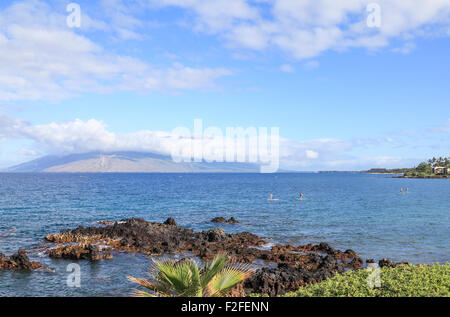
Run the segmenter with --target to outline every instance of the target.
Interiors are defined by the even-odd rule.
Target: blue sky
[[[205,126],[278,127],[283,140],[280,159],[282,167],[299,170],[334,169],[338,170],[410,166],[431,156],[449,155],[450,111],[450,58],[450,1],[379,1],[381,25],[372,29],[367,26],[367,4],[374,1],[308,1],[279,0],[255,1],[152,0],[128,1],[112,0],[76,2],[81,10],[81,28],[69,28],[66,22],[68,1],[5,1],[0,4],[0,168],[49,154],[101,150],[121,150],[124,140],[132,136],[137,150],[161,151],[156,131],[169,132],[179,126],[192,127],[195,118],[202,118]]]

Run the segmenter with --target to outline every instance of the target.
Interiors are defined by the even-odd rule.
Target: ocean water
[[[70,273],[65,270],[72,261],[50,259],[35,247],[44,245],[43,236],[80,225],[91,225],[99,220],[118,220],[131,217],[140,217],[150,221],[163,221],[169,217],[174,217],[179,225],[197,230],[221,227],[229,233],[247,231],[266,237],[270,243],[300,244],[326,242],[338,249],[352,249],[364,258],[380,259],[384,257],[416,263],[450,262],[450,179],[401,179],[386,175],[352,174],[281,173],[274,174],[0,174],[0,252],[9,256],[20,248],[30,251],[30,258],[52,268],[55,272],[18,272],[0,271],[0,296],[128,296],[136,285],[126,280],[126,274],[144,278],[151,258],[138,254],[116,253],[114,259],[95,263],[79,261],[81,268],[81,287],[69,288],[66,282]],[[233,217],[243,222],[240,224],[214,224],[209,221],[216,216]],[[270,202],[266,200],[271,192],[279,200]],[[409,187],[409,194],[399,194],[402,187]],[[305,200],[297,201],[299,192],[303,192]]]

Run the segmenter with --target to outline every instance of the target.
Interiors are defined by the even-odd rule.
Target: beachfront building
[[[432,168],[432,173],[436,175],[446,175],[450,174],[450,168],[439,166]]]

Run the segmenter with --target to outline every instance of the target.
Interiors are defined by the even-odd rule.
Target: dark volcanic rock
[[[282,264],[276,269],[263,268],[259,270],[252,276],[244,281],[244,288],[249,289],[256,293],[263,294],[267,294],[270,296],[275,296],[284,293],[289,290],[293,290],[297,289],[301,286],[305,285],[304,281],[307,277],[304,270],[292,267],[286,264]]]
[[[225,223],[227,222],[226,218],[222,217],[216,217],[212,219],[211,222],[218,223]]]
[[[361,258],[356,256],[346,265],[355,269],[358,269],[362,267],[364,263],[364,260]]]
[[[167,225],[177,226],[177,224],[174,218],[170,217],[163,223]]]
[[[9,259],[4,254],[0,253],[0,269],[15,270],[32,270],[40,268],[43,268],[42,264],[38,262],[31,262],[26,254],[24,250],[19,249],[17,253],[13,254]]]
[[[395,267],[395,263],[390,259],[386,258],[382,258],[384,259],[379,260],[378,264],[380,268],[381,267]]]
[[[378,263],[379,267],[387,267],[394,268],[400,265],[410,264],[407,262],[394,262],[390,259],[386,258],[380,259]]]
[[[328,243],[322,242],[316,247],[316,249],[317,251],[322,252],[329,254],[334,254],[335,252],[335,251]]]
[[[284,263],[273,269],[265,268],[260,269],[252,276],[248,279],[244,281],[244,287],[254,292],[271,296],[281,295],[289,291],[295,291],[300,287],[312,283],[316,283],[333,276],[337,272],[342,273],[344,270],[344,266],[336,261],[337,260],[328,255],[327,256],[315,258],[317,262],[317,266],[315,270],[310,270],[307,266],[303,267],[294,267],[288,264]]]
[[[205,259],[211,259],[218,253],[222,253],[237,254],[239,249],[245,249],[251,246],[259,246],[265,243],[260,237],[248,233],[226,234],[223,229],[217,228],[201,232],[197,232],[174,225],[148,222],[142,219],[136,218],[131,218],[117,222],[112,225],[101,227],[86,227],[81,226],[75,229],[62,231],[60,234],[51,234],[46,236],[46,240],[50,242],[63,243],[76,242],[86,244],[95,244],[100,242],[117,250],[124,250],[141,252],[148,254],[159,255],[165,253],[169,253],[189,251]]]
[[[234,218],[235,217],[231,217],[231,218],[227,220],[226,218],[222,217],[216,217],[212,219],[211,222],[218,223],[233,223],[231,224],[237,223],[241,223]]]
[[[228,236],[223,229],[218,228],[214,228],[214,229],[209,230],[205,233],[207,237],[208,242],[217,242],[222,241],[222,242],[228,238]]]
[[[148,222],[139,218],[130,218],[104,226],[85,227],[81,226],[75,229],[63,231],[59,234],[53,234],[46,236],[46,240],[55,243],[80,243],[73,245],[61,245],[49,251],[50,256],[74,259],[88,259],[95,260],[103,258],[104,254],[92,245],[101,244],[108,246],[113,250],[135,251],[151,255],[158,255],[179,252],[189,252],[203,260],[211,260],[218,254],[227,254],[232,260],[244,263],[252,263],[256,260],[262,260],[266,262],[276,263],[278,267],[274,269],[264,268],[257,271],[243,285],[248,293],[254,292],[275,295],[294,290],[303,285],[317,282],[332,276],[337,272],[343,272],[345,268],[359,269],[364,262],[351,250],[342,251],[334,249],[326,243],[302,245],[298,246],[286,245],[273,246],[270,250],[259,248],[266,243],[263,238],[248,232],[244,232],[233,234],[227,234],[223,229],[217,228],[199,232],[177,226],[174,220],[169,218],[165,223]]]
[[[100,251],[99,246],[90,244],[88,245],[61,245],[47,251],[50,257],[55,258],[59,258],[75,260],[85,259],[93,261],[96,261],[104,259],[111,259],[114,257],[107,251]]]
[[[18,253],[14,254],[10,257],[11,260],[15,262],[18,268],[18,269],[31,270],[32,268],[32,264],[25,252],[23,250],[19,249]]]

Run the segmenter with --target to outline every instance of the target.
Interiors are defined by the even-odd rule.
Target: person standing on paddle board
[[[304,193],[300,192],[299,200],[302,200],[303,198],[303,194]]]

